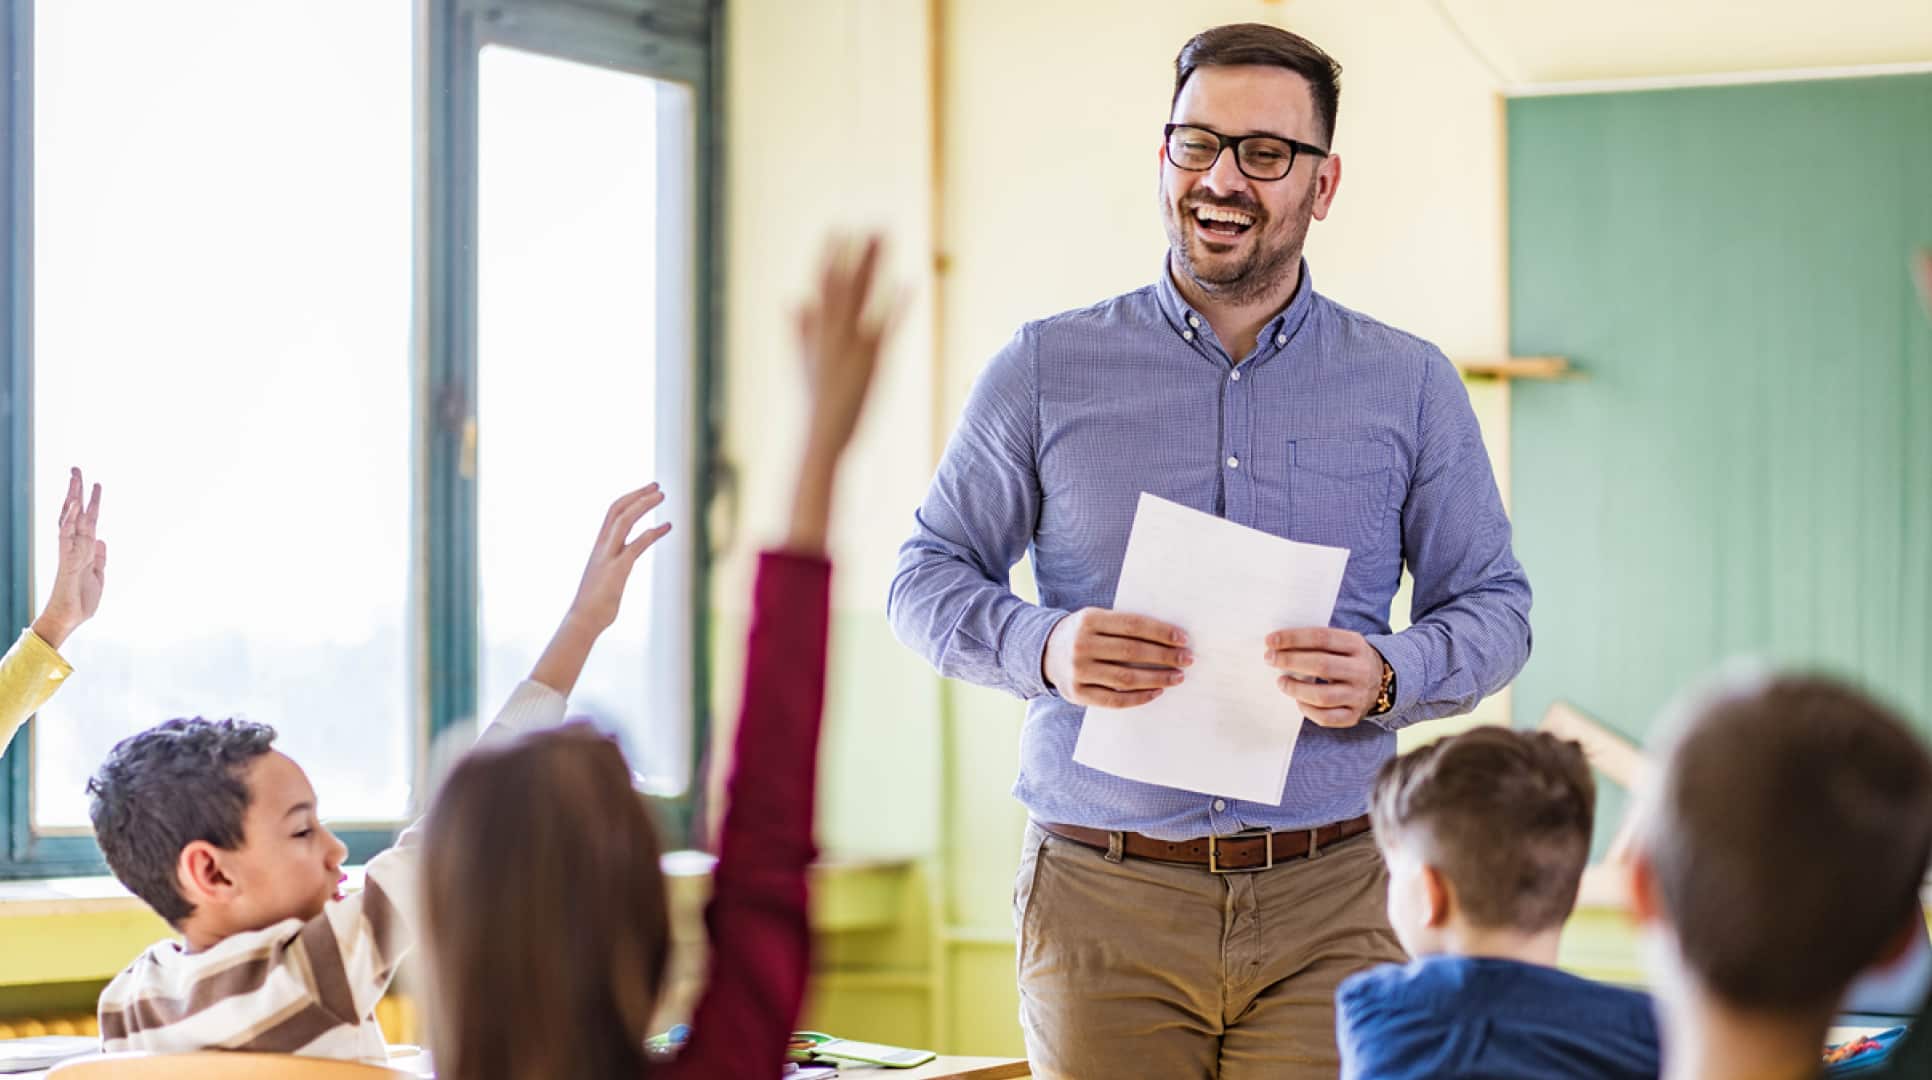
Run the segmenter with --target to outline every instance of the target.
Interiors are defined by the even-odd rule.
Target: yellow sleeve
[[[52,697],[72,671],[71,666],[49,645],[30,629],[26,629],[0,661],[0,753],[4,752],[18,728]]]

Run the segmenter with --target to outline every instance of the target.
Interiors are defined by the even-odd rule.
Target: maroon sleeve
[[[685,1080],[778,1077],[802,1002],[809,963],[806,872],[816,853],[812,840],[817,751],[823,704],[828,627],[830,564],[822,558],[767,551],[761,557],[754,597],[743,697],[713,892],[705,913],[710,943],[708,980],[693,1017],[691,1037],[675,1060],[657,1075]]]

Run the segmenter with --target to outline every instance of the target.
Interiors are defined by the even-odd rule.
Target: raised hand
[[[82,504],[83,480],[80,468],[71,469],[68,488],[59,516],[59,537],[55,580],[47,602],[33,624],[32,630],[52,647],[59,648],[73,630],[93,616],[98,609],[104,586],[107,545],[96,536],[101,502],[101,485],[95,484],[87,501]]]
[[[665,500],[656,482],[621,496],[608,509],[569,610],[530,674],[530,679],[568,696],[574,687],[595,641],[617,619],[623,594],[638,558],[672,529],[669,522],[647,529],[632,538],[631,533],[644,516]]]
[[[618,614],[624,590],[638,558],[671,530],[671,524],[667,522],[645,530],[634,539],[629,538],[631,531],[645,515],[663,503],[665,497],[657,483],[624,494],[609,507],[570,608],[571,616],[580,619],[600,632],[613,624]]]
[[[806,449],[837,455],[849,442],[873,379],[884,338],[890,329],[896,310],[874,311],[873,290],[882,247],[882,239],[875,235],[860,243],[838,238],[827,243],[817,294],[797,313],[798,333],[811,407]]]
[[[882,345],[897,312],[896,303],[879,312],[872,293],[883,242],[875,235],[860,243],[836,239],[828,243],[816,295],[799,311],[797,323],[810,409],[799,459],[799,472],[786,548],[801,553],[822,553],[829,524],[832,488],[839,460],[852,437],[874,378]]]

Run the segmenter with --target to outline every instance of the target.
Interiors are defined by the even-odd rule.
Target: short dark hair
[[[1309,84],[1324,143],[1332,145],[1339,104],[1341,65],[1314,43],[1294,33],[1267,24],[1243,23],[1217,26],[1197,34],[1182,47],[1175,60],[1175,85],[1170,107],[1177,102],[1183,89],[1198,67],[1255,65],[1281,67],[1302,76]]]
[[[1647,796],[1640,842],[1687,969],[1707,990],[1739,1009],[1794,1016],[1832,1008],[1858,973],[1879,960],[1886,945],[1918,917],[1920,885],[1932,852],[1932,757],[1897,714],[1859,691],[1834,679],[1809,675],[1734,675],[1693,692],[1680,706],[1660,776]]]
[[[1572,911],[1589,854],[1594,818],[1595,784],[1586,758],[1579,744],[1544,733],[1485,726],[1438,741],[1385,763],[1375,781],[1370,809],[1376,831],[1385,843],[1419,842],[1424,860],[1445,874],[1471,924],[1481,928],[1539,932],[1560,926]]]
[[[90,818],[105,860],[120,882],[174,926],[195,910],[179,891],[176,873],[180,852],[190,843],[203,840],[227,851],[241,847],[244,837],[244,817],[251,798],[244,776],[247,765],[269,752],[277,733],[271,726],[235,719],[212,721],[197,717],[173,719],[118,742],[85,788],[91,797]]]

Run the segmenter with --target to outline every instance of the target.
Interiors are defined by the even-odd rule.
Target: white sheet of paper
[[[1290,541],[1142,492],[1118,583],[1113,610],[1157,618],[1185,631],[1194,660],[1181,683],[1148,704],[1128,709],[1088,707],[1075,748],[1074,761],[1127,779],[1279,806],[1302,718],[1294,702],[1278,689],[1277,673],[1264,662],[1266,636],[1281,629],[1329,625],[1349,554],[1346,549]]]

